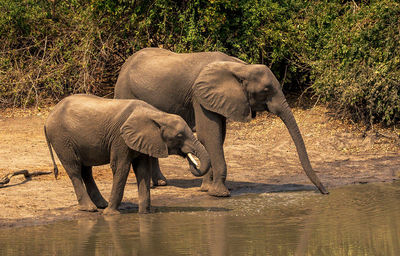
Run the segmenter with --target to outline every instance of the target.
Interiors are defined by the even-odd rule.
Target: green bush
[[[113,53],[113,38],[108,37],[103,39],[102,34],[93,17],[89,6],[80,4],[79,1],[59,1],[54,12],[50,1],[18,0],[2,0],[0,4],[0,44],[2,48],[0,55],[0,104],[7,106],[25,106],[39,103],[47,99],[56,101],[67,94],[82,92],[98,93],[102,95],[115,79],[109,79],[112,75],[116,76],[116,70],[106,70],[115,60]],[[120,60],[118,65],[124,61]]]
[[[136,51],[145,47],[160,47],[179,52],[208,51],[221,51],[251,63],[262,63],[270,67],[282,84],[285,91],[301,93],[308,86],[319,100],[328,104],[337,111],[358,121],[391,124],[397,123],[400,117],[399,66],[399,47],[400,8],[396,0],[368,1],[245,0],[195,0],[191,1],[155,0],[148,1],[138,0],[61,0],[57,1],[35,0],[1,0],[0,8],[0,104],[4,106],[23,106],[40,104],[44,101],[56,101],[68,94],[82,92],[111,96],[119,69],[125,59]]]
[[[314,92],[324,101],[341,113],[348,114],[357,121],[374,122],[382,122],[388,124],[392,124],[399,121],[400,115],[400,29],[400,4],[393,1],[372,1],[368,4],[361,3],[357,6],[354,2],[349,2],[343,5],[339,3],[333,4],[329,10],[325,10],[321,13],[318,5],[314,5],[309,9],[312,14],[310,19],[306,21],[308,38],[315,38],[310,41],[310,50],[315,49],[315,53],[311,52],[308,57]]]

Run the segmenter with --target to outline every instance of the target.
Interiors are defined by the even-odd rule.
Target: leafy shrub
[[[24,106],[37,104],[44,99],[56,100],[66,94],[81,92],[104,93],[106,87],[111,87],[112,83],[109,78],[116,70],[106,73],[106,67],[115,60],[111,53],[114,38],[107,38],[103,39],[100,29],[91,16],[91,10],[77,1],[59,2],[53,14],[51,1],[17,0],[2,0],[0,4],[0,44],[2,48],[0,54],[0,103],[4,105]]]
[[[312,1],[298,0],[195,0],[191,1],[155,0],[92,0],[88,1],[74,0],[1,0],[0,8],[0,105],[27,106],[49,100],[56,101],[68,94],[82,92],[111,96],[119,69],[125,59],[136,51],[145,47],[160,47],[179,52],[208,51],[221,51],[251,63],[262,63],[269,66],[281,82],[285,91],[300,92],[308,86],[319,100],[328,104],[340,113],[359,121],[392,124],[397,123],[400,117],[399,66],[399,47],[400,10],[399,3],[394,0],[374,1],[316,0]]]
[[[308,31],[310,38],[318,37],[314,44],[315,54],[311,53],[308,57],[313,84],[313,89],[318,96],[341,113],[348,114],[357,121],[376,122],[383,122],[387,124],[392,124],[399,121],[400,115],[400,29],[400,4],[394,1],[373,1],[369,4],[362,4],[357,5],[352,2],[342,5],[338,3],[332,5],[331,11],[325,11],[319,16],[314,14],[321,12],[316,4],[309,9],[313,12],[307,23],[309,24]],[[322,33],[318,29],[325,26]]]

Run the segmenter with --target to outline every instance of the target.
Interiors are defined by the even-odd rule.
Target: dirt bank
[[[330,118],[329,112],[323,107],[315,107],[311,109],[294,108],[294,113],[304,138],[312,164],[322,181],[328,188],[347,184],[388,181],[399,178],[400,154],[398,131],[378,129],[364,133],[364,128],[349,124]],[[301,168],[295,148],[283,123],[278,118],[264,113],[249,123],[229,123],[225,149],[228,168],[227,186],[231,191],[232,196],[248,193],[262,193],[297,190],[315,190]],[[23,225],[41,224],[57,220],[96,216],[102,213],[86,213],[77,211],[77,203],[71,183],[64,170],[60,168],[60,180],[55,180],[53,175],[41,176],[26,180],[23,176],[14,177],[10,183],[0,188],[0,228]],[[31,171],[52,171],[51,161],[43,133],[43,125],[49,109],[39,110],[0,110],[0,177],[17,170],[24,169]],[[176,200],[200,200],[209,196],[199,191],[201,180],[193,177],[187,170],[186,161],[176,156],[161,160],[161,167],[169,182],[169,186],[152,189],[151,193],[153,206],[173,205]],[[135,212],[137,199],[136,181],[133,172],[129,178],[122,205],[126,212]],[[111,172],[108,166],[95,167],[94,173],[95,178],[105,198],[109,197],[111,186]]]

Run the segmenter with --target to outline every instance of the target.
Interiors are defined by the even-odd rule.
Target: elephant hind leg
[[[151,165],[151,169],[153,186],[166,186],[167,184],[167,180],[160,170],[159,162],[157,158],[151,157],[150,156]]]
[[[66,163],[61,159],[60,159],[64,167],[72,182],[75,192],[79,205],[79,210],[86,211],[91,211],[89,212],[97,211],[97,207],[96,206],[92,201],[88,194],[82,179],[81,172],[82,168],[81,164],[77,163]]]
[[[99,190],[93,178],[92,171],[92,167],[90,166],[82,166],[82,178],[85,184],[86,188],[86,190],[93,203],[95,204],[97,208],[102,209],[106,208],[108,205],[107,201],[104,199]]]

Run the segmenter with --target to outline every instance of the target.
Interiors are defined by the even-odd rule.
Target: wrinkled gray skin
[[[223,149],[226,131],[226,117],[238,121],[247,121],[259,111],[269,111],[279,116],[285,124],[294,142],[303,168],[309,178],[323,194],[328,193],[313,170],[310,163],[302,137],[291,110],[282,91],[279,83],[271,71],[264,65],[250,65],[238,59],[219,52],[205,52],[185,54],[177,54],[167,50],[154,48],[146,48],[129,57],[122,67],[115,88],[115,98],[134,98],[143,100],[163,111],[180,115],[188,123],[191,128],[196,127],[197,136],[206,149],[210,156],[212,169],[203,179],[201,190],[205,191],[214,196],[229,196],[229,191],[225,185],[227,170]],[[157,164],[153,164],[157,169],[153,171],[154,179],[158,179],[161,184],[166,181],[159,169]]]
[[[121,202],[130,167],[132,165],[136,176],[138,187],[139,213],[147,213],[150,209],[150,180],[152,167],[151,163],[161,157],[166,157],[172,153],[186,157],[189,152],[200,159],[200,166],[198,170],[192,162],[188,160],[193,174],[197,176],[203,176],[210,167],[210,159],[203,145],[197,140],[189,127],[181,117],[163,112],[140,100],[121,100],[105,99],[90,95],[73,95],[62,100],[49,115],[44,128],[52,159],[54,164],[56,178],[58,173],[51,148],[53,147],[72,182],[79,204],[79,209],[86,211],[95,211],[99,208],[106,208],[103,213],[108,214],[118,213],[117,209]],[[113,175],[113,184],[109,204],[102,196],[97,187],[92,175],[92,166],[102,165],[110,163]]]

